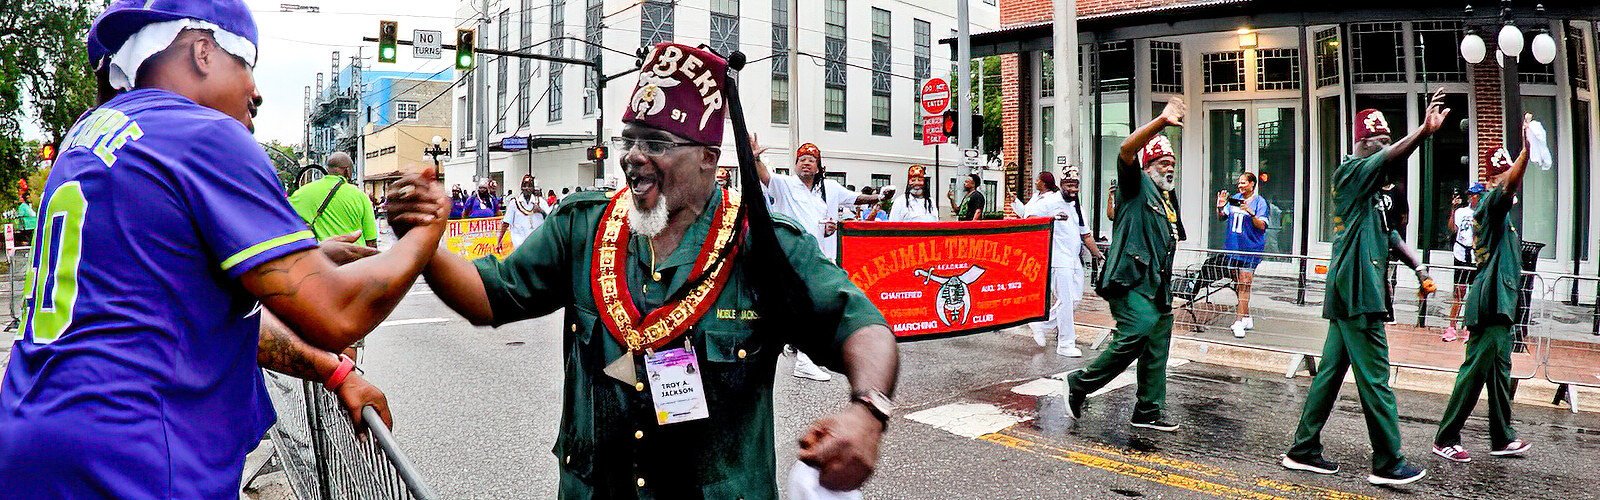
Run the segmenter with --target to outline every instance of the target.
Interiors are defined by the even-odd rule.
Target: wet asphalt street
[[[1084,363],[1035,347],[1030,337],[1018,330],[902,345],[903,370],[897,401],[905,407],[892,423],[884,443],[880,469],[864,491],[871,498],[1370,498],[1578,498],[1591,495],[1600,469],[1600,415],[1518,404],[1513,409],[1518,431],[1535,446],[1529,458],[1490,459],[1482,410],[1467,425],[1464,444],[1476,454],[1473,465],[1447,464],[1427,450],[1444,402],[1443,395],[1399,391],[1404,453],[1429,470],[1429,478],[1405,488],[1381,489],[1365,484],[1369,457],[1364,425],[1352,386],[1347,386],[1324,435],[1329,457],[1345,465],[1340,475],[1322,476],[1286,471],[1277,465],[1277,455],[1287,448],[1309,378],[1175,361],[1169,377],[1169,419],[1185,425],[1177,434],[1133,430],[1127,426],[1134,388],[1126,385],[1092,397],[1084,420],[1066,430],[1058,383],[1050,378]],[[559,429],[561,371],[559,313],[497,329],[475,328],[460,321],[420,284],[384,325],[369,337],[363,363],[369,378],[387,391],[393,408],[397,439],[444,498],[545,498],[555,493],[556,459],[549,453]],[[778,470],[783,477],[795,456],[793,441],[809,422],[843,406],[849,390],[841,375],[826,384],[788,377],[789,358],[783,358],[775,385]]]

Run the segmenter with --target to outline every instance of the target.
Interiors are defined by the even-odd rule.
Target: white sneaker
[[[1254,328],[1253,317],[1246,316],[1243,320],[1244,322],[1244,330],[1253,330]]]
[[[1047,332],[1042,328],[1036,327],[1030,327],[1035,342],[1038,347],[1045,347],[1048,342]]]
[[[1084,355],[1081,349],[1074,345],[1070,345],[1065,347],[1058,347],[1057,354],[1063,356],[1071,358],[1080,358]]]
[[[1234,339],[1243,339],[1246,335],[1245,320],[1241,319],[1233,323],[1230,327],[1233,332]]]
[[[797,350],[795,353],[795,358],[793,376],[823,382],[830,381],[832,377],[826,370],[814,364],[806,354]]]

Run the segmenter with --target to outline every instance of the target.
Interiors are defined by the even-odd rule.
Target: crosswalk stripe
[[[1013,387],[1011,391],[1018,394],[1032,396],[1042,396],[1061,392],[1061,384],[1070,371],[1055,374],[1048,377],[1038,379]],[[1127,370],[1120,374],[1104,387],[1090,394],[1089,397],[1096,397],[1133,384],[1136,380],[1135,366],[1130,366]],[[1188,364],[1190,360],[1179,358],[1171,358],[1168,363],[1168,370]]]
[[[994,405],[977,403],[953,403],[919,411],[905,415],[907,419],[929,425],[964,437],[975,438],[1002,430],[1015,424],[1032,419],[1005,411]]]

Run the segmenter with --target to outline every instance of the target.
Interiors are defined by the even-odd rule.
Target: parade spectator
[[[881,197],[881,201],[864,206],[862,216],[862,220],[871,221],[885,221],[889,220],[889,210],[887,206],[892,204],[894,197],[895,189],[893,185],[883,187],[882,190],[871,194],[876,194]]]
[[[1457,329],[1460,311],[1463,305],[1463,300],[1477,271],[1473,249],[1475,228],[1473,216],[1479,205],[1480,198],[1485,189],[1483,183],[1474,183],[1466,191],[1467,200],[1463,201],[1459,192],[1451,202],[1457,207],[1448,220],[1448,225],[1455,238],[1452,246],[1455,267],[1453,283],[1454,293],[1449,318],[1449,323],[1440,337],[1446,342],[1467,338],[1471,333],[1465,329]]]
[[[479,181],[478,190],[462,202],[463,210],[461,218],[484,218],[498,216],[500,205],[494,195],[493,182],[487,178]]]
[[[561,192],[557,203],[566,199],[572,192],[571,188],[564,187]]]
[[[959,205],[956,201],[954,191],[947,192],[947,196],[952,205],[957,221],[971,221],[980,220],[986,207],[986,197],[979,187],[981,183],[981,177],[979,173],[973,172],[963,179],[963,198]]]
[[[459,183],[452,186],[451,196],[452,204],[450,215],[450,219],[458,219],[463,218],[466,207],[466,201],[467,197]]]
[[[752,136],[753,148],[758,157],[757,166],[758,179],[763,183],[764,191],[774,212],[792,218],[810,233],[819,245],[822,255],[831,262],[837,260],[837,218],[843,208],[856,204],[878,202],[881,197],[854,193],[830,178],[826,178],[826,170],[822,162],[822,153],[816,145],[807,142],[796,150],[794,174],[774,174],[759,157],[767,150]],[[794,351],[795,357],[793,376],[820,381],[831,380],[830,374],[812,362],[805,352]]]
[[[643,66],[637,93],[623,115],[624,128],[615,142],[628,187],[610,198],[601,192],[576,195],[505,261],[491,256],[471,263],[440,248],[428,269],[426,281],[443,302],[475,324],[499,326],[564,310],[565,406],[556,444],[560,498],[777,498],[772,375],[782,343],[791,341],[849,375],[852,397],[840,412],[817,421],[800,439],[798,459],[820,470],[820,485],[840,491],[857,489],[874,471],[883,430],[893,408],[888,399],[898,373],[897,347],[883,317],[840,268],[826,260],[799,224],[787,217],[766,215],[759,184],[749,182],[740,197],[715,188],[715,172],[721,152],[725,106],[706,107],[701,88],[718,93],[725,83],[724,60],[707,50],[667,43],[654,46]],[[721,255],[738,255],[706,270],[695,263]],[[748,234],[752,243],[743,246],[733,233]],[[729,103],[736,96],[711,94]]]
[[[893,200],[890,212],[890,221],[903,222],[938,222],[938,212],[932,201],[932,197],[927,188],[927,179],[925,167],[921,165],[912,165],[908,168],[906,192]]]
[[[315,237],[320,241],[336,235],[359,233],[363,242],[370,247],[377,247],[377,230],[375,210],[368,196],[348,180],[354,168],[352,160],[346,152],[336,152],[328,156],[327,165],[328,174],[309,184],[302,186],[289,196],[289,201],[298,215],[310,226]]]
[[[1105,386],[1136,362],[1137,399],[1131,418],[1131,426],[1175,433],[1180,426],[1163,418],[1166,395],[1166,373],[1173,319],[1171,273],[1177,242],[1177,215],[1166,195],[1175,182],[1177,161],[1171,142],[1161,133],[1169,126],[1181,127],[1188,108],[1181,98],[1170,98],[1160,116],[1136,130],[1121,144],[1116,171],[1120,190],[1110,252],[1096,284],[1097,292],[1108,301],[1117,326],[1111,343],[1088,367],[1067,374],[1065,385],[1068,411],[1073,420],[1080,418],[1088,395]]]
[[[560,200],[557,196],[554,190],[547,190],[544,200],[547,206],[553,206],[557,204]],[[532,192],[535,197],[538,193],[536,189]]]
[[[1390,369],[1385,325],[1393,316],[1392,298],[1381,262],[1386,262],[1392,247],[1382,213],[1373,201],[1386,179],[1404,170],[1408,158],[1426,139],[1441,128],[1450,110],[1443,106],[1443,89],[1432,95],[1420,128],[1397,142],[1392,139],[1390,126],[1382,112],[1367,108],[1356,115],[1353,154],[1335,169],[1330,188],[1334,201],[1335,236],[1328,271],[1322,317],[1330,320],[1322,360],[1309,388],[1291,449],[1282,457],[1281,464],[1288,469],[1336,475],[1340,465],[1325,458],[1321,434],[1336,401],[1347,372],[1352,369],[1372,448],[1372,469],[1367,481],[1375,485],[1409,484],[1426,476],[1426,471],[1409,463],[1401,453],[1395,395],[1389,385]]]
[[[1504,147],[1486,151],[1485,171],[1491,187],[1483,196],[1471,220],[1481,233],[1475,235],[1474,252],[1479,258],[1479,273],[1474,278],[1467,297],[1466,326],[1472,333],[1466,344],[1466,358],[1457,372],[1456,382],[1433,442],[1433,453],[1451,461],[1464,464],[1472,459],[1462,444],[1460,434],[1481,393],[1487,390],[1488,424],[1491,457],[1524,456],[1532,446],[1513,429],[1511,412],[1515,383],[1511,377],[1512,332],[1521,299],[1521,239],[1514,227],[1511,211],[1521,186],[1530,155],[1529,133],[1536,123],[1528,113],[1523,120],[1522,145],[1519,156],[1513,161]]]
[[[1257,193],[1258,182],[1255,173],[1245,172],[1238,177],[1237,184],[1238,192],[1231,196],[1225,191],[1218,191],[1216,203],[1216,217],[1225,224],[1224,250],[1232,252],[1260,253],[1265,249],[1270,210],[1270,204]],[[1263,258],[1258,255],[1231,253],[1226,255],[1229,270],[1233,272],[1237,297],[1236,320],[1230,327],[1235,338],[1244,338],[1247,330],[1254,328],[1249,306],[1251,289],[1255,271]]]
[[[238,496],[245,454],[255,447],[274,419],[260,368],[261,318],[251,307],[272,313],[325,357],[369,333],[398,304],[439,242],[447,205],[429,170],[414,187],[416,199],[402,219],[416,229],[386,253],[341,268],[318,248],[312,233],[287,200],[269,159],[250,133],[260,98],[251,75],[258,38],[248,7],[241,1],[117,0],[90,26],[90,61],[110,62],[107,101],[79,120],[54,165],[40,203],[64,236],[55,256],[63,265],[33,271],[38,280],[55,280],[55,307],[30,304],[30,323],[13,346],[0,390],[0,475],[4,496],[19,498],[226,498]],[[324,385],[337,391],[347,386],[353,363],[343,358]]]
[[[1055,219],[1052,230],[1050,282],[1054,301],[1045,320],[1030,324],[1035,342],[1041,348],[1047,346],[1049,331],[1054,330],[1058,336],[1057,354],[1073,358],[1082,357],[1082,351],[1076,344],[1074,313],[1077,302],[1081,300],[1084,276],[1081,253],[1087,247],[1098,261],[1100,254],[1095,246],[1076,206],[1068,203],[1053,174],[1049,171],[1040,173],[1035,183],[1035,194],[1026,205],[1014,200],[1012,204],[1013,211],[1024,217],[1046,217]],[[1069,167],[1065,177],[1075,186],[1077,182],[1077,168]]]
[[[24,188],[18,191],[20,200],[14,214],[17,221],[13,242],[15,246],[22,247],[32,245],[33,236],[37,225],[38,214],[29,200],[29,191]]]
[[[501,225],[501,230],[497,240],[503,245],[508,243],[511,249],[521,246],[524,240],[542,225],[552,207],[545,198],[539,197],[535,185],[535,179],[530,175],[525,175],[521,182],[522,196],[515,196],[507,200],[506,212]],[[510,240],[505,238],[509,232]]]
[[[1409,221],[1409,203],[1404,186],[1397,183],[1391,179],[1380,189],[1374,199],[1377,206],[1382,215],[1385,231],[1392,231],[1404,238]]]

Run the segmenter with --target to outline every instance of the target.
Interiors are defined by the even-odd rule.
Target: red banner
[[[839,237],[839,263],[853,281],[883,313],[896,337],[901,341],[971,334],[997,330],[1046,318],[1049,301],[1048,273],[1050,268],[1052,219],[1031,218],[994,221],[954,222],[895,222],[845,221]]]

